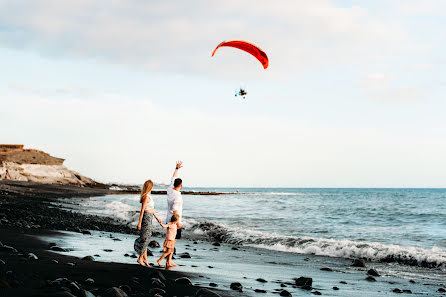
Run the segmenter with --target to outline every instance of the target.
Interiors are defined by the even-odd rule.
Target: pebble
[[[334,271],[330,268],[328,267],[324,267],[319,269],[322,271],[326,271],[330,272]]]
[[[317,295],[322,295],[322,293],[318,291],[314,291],[310,293]]]
[[[219,286],[215,283],[211,283],[213,282],[209,283],[209,286],[214,287],[215,287]]]
[[[339,290],[339,288],[335,286],[334,285],[333,290]]]
[[[215,242],[211,245],[216,246],[220,246],[222,245],[218,242]]]
[[[264,279],[262,278],[261,278],[257,278],[256,281],[264,283],[268,282]]]
[[[267,293],[267,291],[262,289],[255,289],[254,292],[259,293]]]
[[[311,290],[312,288],[312,278],[304,277],[294,278],[295,282],[295,285],[303,289],[307,290]]]
[[[103,249],[103,251],[107,252],[111,252],[114,250],[110,249]]]

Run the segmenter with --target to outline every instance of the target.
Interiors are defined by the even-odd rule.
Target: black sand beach
[[[97,230],[121,233],[136,234],[136,230],[113,219],[79,214],[59,208],[56,199],[64,197],[86,197],[106,194],[105,189],[90,188],[5,181],[0,181],[0,188],[0,242],[0,296],[127,296],[156,296],[194,296],[218,296],[214,292],[192,285],[191,281],[199,276],[154,268],[145,268],[136,264],[106,263],[54,253],[57,248],[38,239],[36,235],[54,237],[58,236],[57,230],[66,230],[87,233],[91,230]],[[220,296],[231,296],[233,292],[227,291],[215,290]]]

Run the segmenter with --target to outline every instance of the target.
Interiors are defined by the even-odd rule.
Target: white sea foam
[[[332,239],[309,237],[303,237],[285,236],[277,234],[249,230],[206,222],[197,224],[192,227],[193,234],[198,235],[205,234],[208,239],[221,241],[236,244],[243,244],[271,250],[303,254],[311,254],[323,256],[349,258],[366,258],[373,261],[395,262],[403,264],[430,267],[446,268],[446,250],[436,247],[429,249],[417,247],[372,242]]]

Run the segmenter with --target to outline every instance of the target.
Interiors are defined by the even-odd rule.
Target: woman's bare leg
[[[146,265],[149,266],[147,255],[147,250],[146,248],[144,252],[144,256],[143,260]]]

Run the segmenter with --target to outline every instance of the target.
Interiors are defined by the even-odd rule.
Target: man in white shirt
[[[177,178],[178,172],[180,168],[182,168],[182,161],[177,161],[175,170],[171,180],[171,182],[167,190],[167,200],[168,208],[165,221],[166,224],[170,222],[172,216],[176,213],[179,217],[179,227],[177,230],[177,234],[176,239],[181,239],[181,231],[182,223],[181,225],[182,213],[183,199],[181,194],[182,182],[181,178]],[[169,254],[166,265],[173,267],[177,265],[172,262],[172,254]]]
[[[169,223],[173,214],[177,214],[179,217],[180,226],[181,226],[182,210],[183,201],[181,193],[182,183],[181,178],[177,178],[179,168],[182,168],[182,163],[183,162],[179,161],[176,163],[176,167],[169,186],[167,190],[167,196],[168,210],[166,216],[165,224]]]

